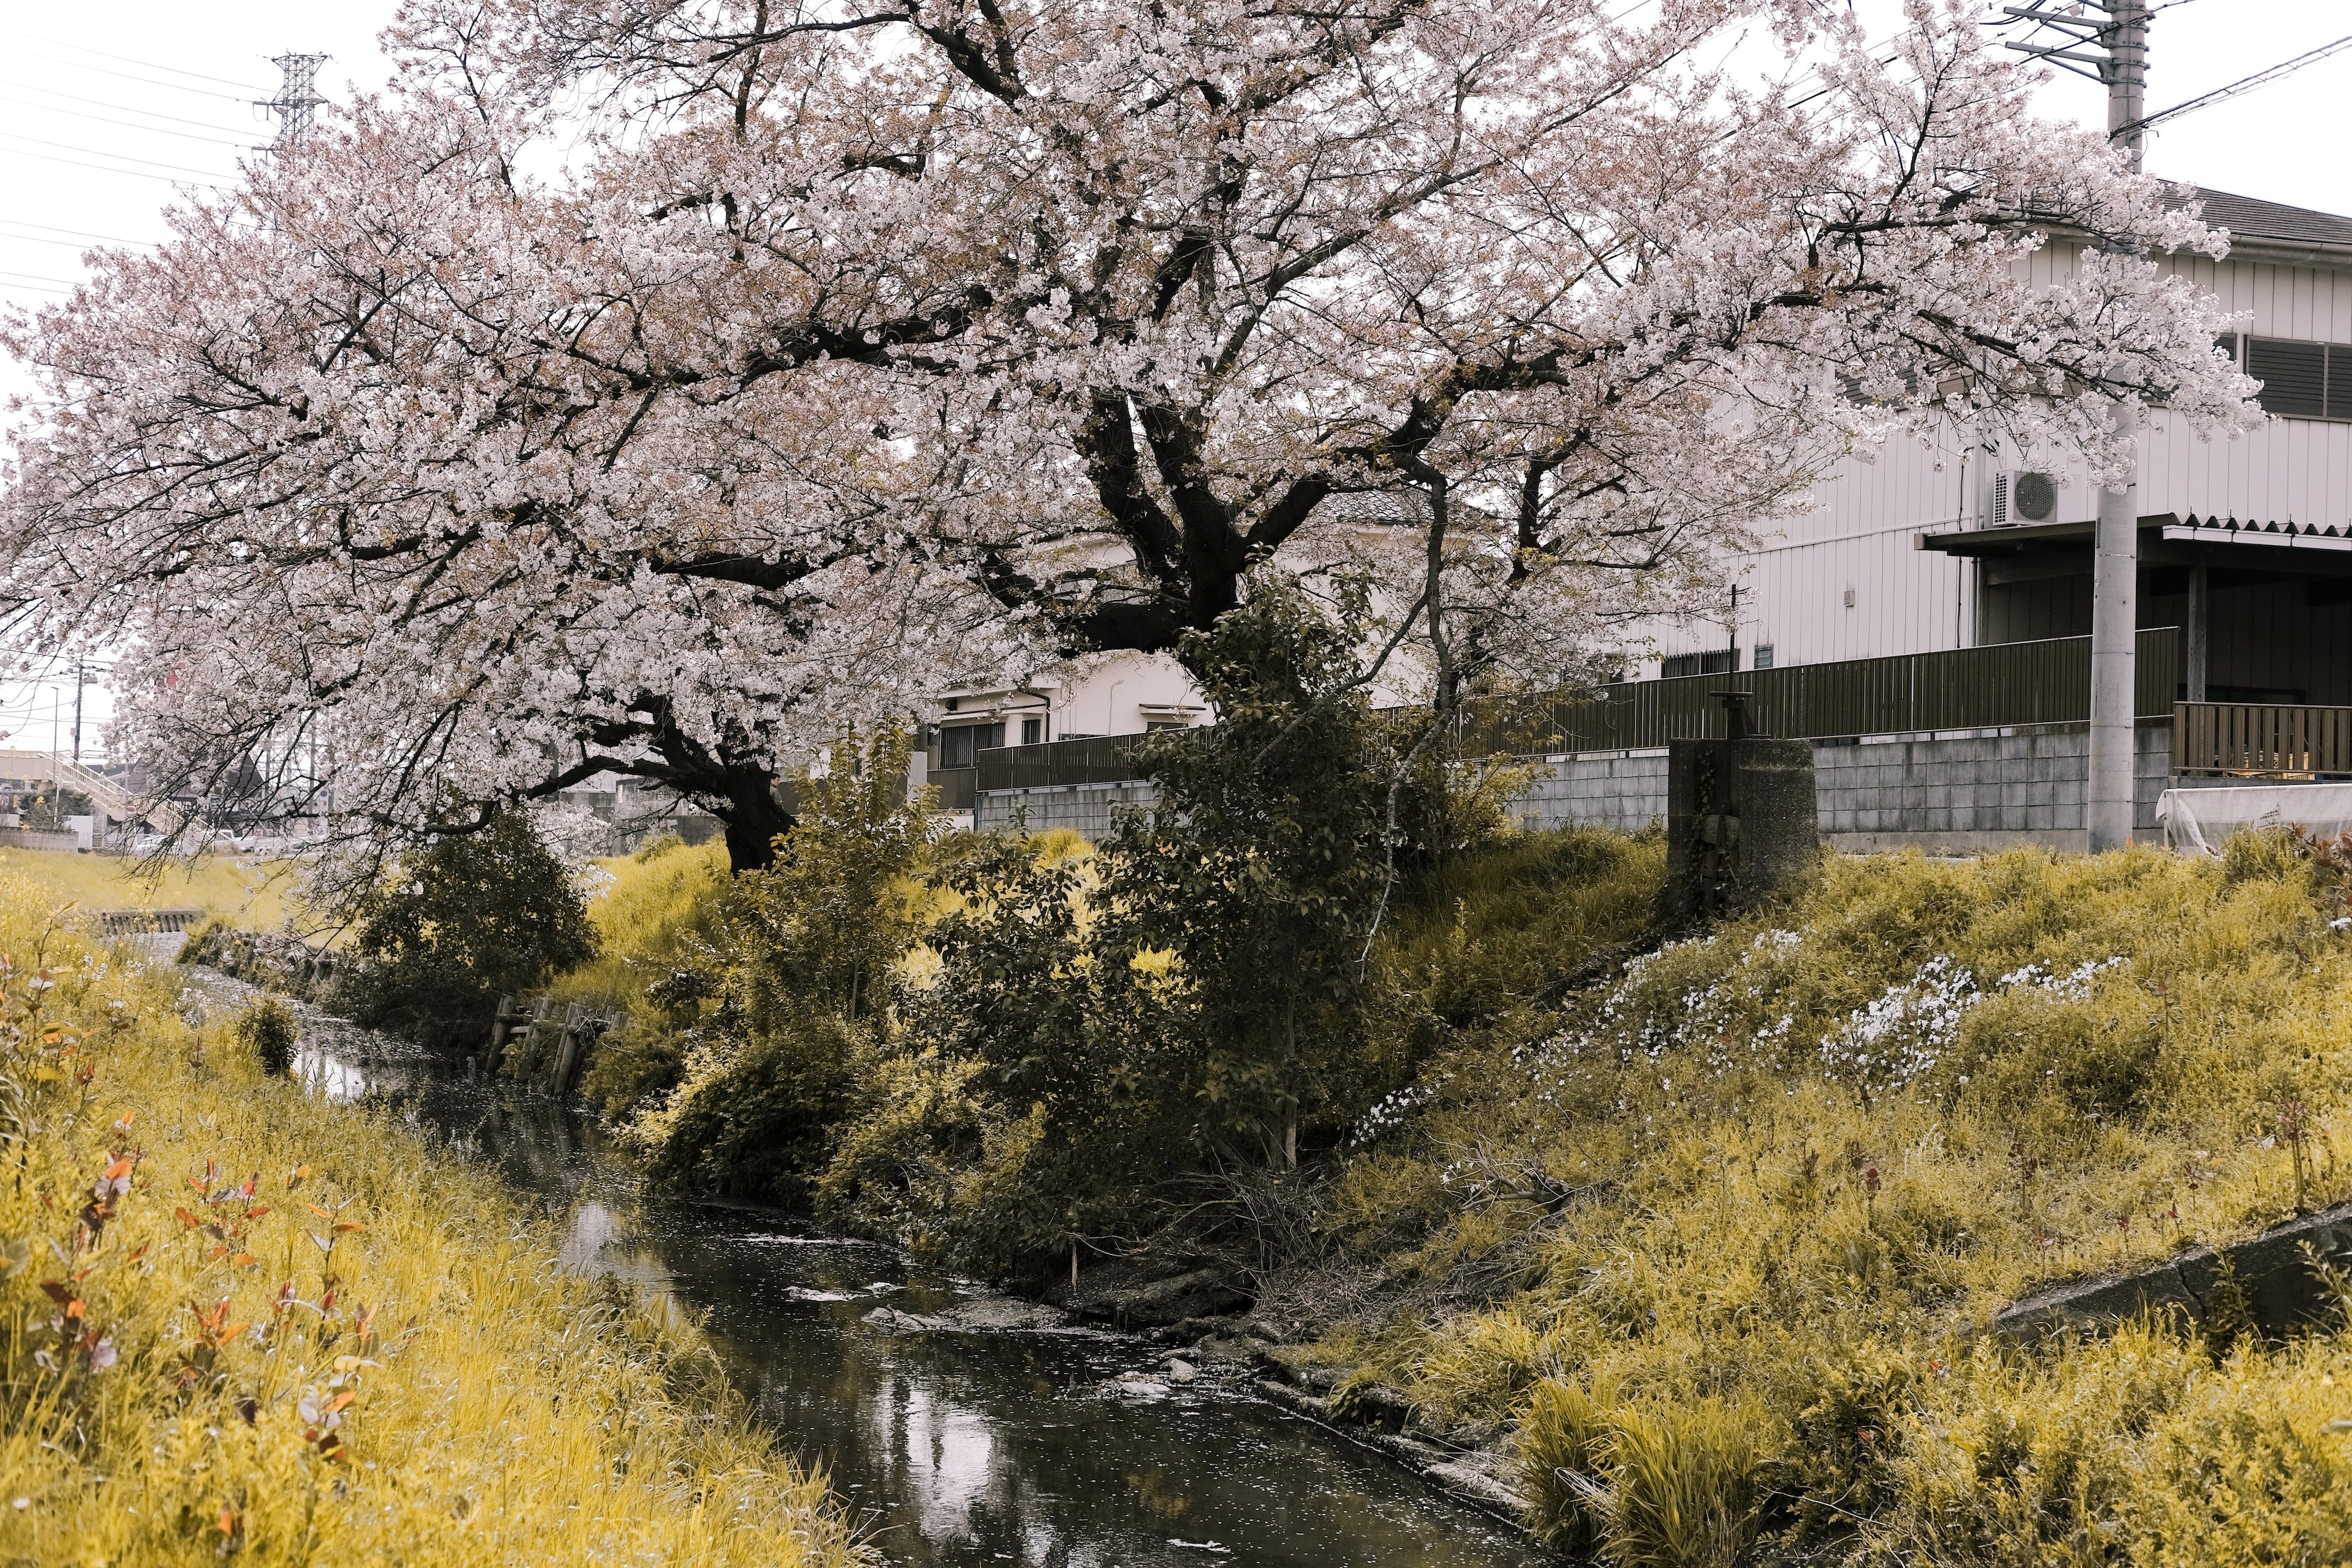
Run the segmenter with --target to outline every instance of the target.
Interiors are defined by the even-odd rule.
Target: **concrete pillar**
[[[1667,805],[1667,872],[1661,913],[1671,924],[1717,913],[1795,882],[1816,868],[1821,856],[1812,747],[1808,741],[1746,738],[1670,742]]]
[[[2210,614],[2209,568],[2198,564],[2189,570],[2187,623],[2185,633],[2185,700],[2191,702],[2208,701],[2210,629]]]
[[[2095,550],[2089,752],[2085,812],[2089,850],[2095,853],[2132,843],[2136,674],[2137,501],[2136,483],[2120,489],[2101,490]],[[2136,438],[2136,429],[2123,432]]]

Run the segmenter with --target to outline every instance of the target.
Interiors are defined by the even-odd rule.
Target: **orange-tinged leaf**
[[[287,1185],[289,1191],[297,1187],[310,1175],[311,1168],[307,1163],[295,1168],[289,1176]]]
[[[152,1244],[143,1243],[128,1257],[127,1261],[135,1262],[143,1258],[149,1250]]]
[[[235,1337],[250,1326],[249,1321],[240,1321],[226,1327],[220,1331],[220,1337],[225,1342]]]
[[[68,1318],[79,1319],[86,1317],[86,1305],[82,1300],[75,1300],[67,1304],[65,1314]]]
[[[133,1167],[133,1162],[126,1157],[117,1159],[106,1168],[103,1179],[111,1181],[131,1173]]]
[[[234,1535],[236,1526],[236,1517],[233,1510],[225,1509],[220,1511],[215,1521],[215,1528],[225,1534]]]
[[[314,1214],[321,1217],[332,1219],[332,1211],[316,1205],[305,1202],[304,1206]]]
[[[257,1218],[266,1215],[271,1212],[268,1205],[252,1207],[248,1210],[246,1218],[250,1219]]]
[[[365,1224],[358,1222],[339,1222],[333,1227],[335,1234],[341,1234],[364,1231],[368,1228]]]
[[[74,1272],[69,1276],[74,1282],[79,1282],[96,1271],[98,1265],[94,1263]]]
[[[250,1267],[257,1264],[259,1260],[256,1256],[247,1252],[239,1252],[230,1258],[232,1268]]]
[[[194,1229],[201,1227],[204,1222],[196,1215],[182,1206],[175,1206],[174,1215],[187,1228]]]
[[[357,1396],[356,1391],[346,1391],[337,1396],[328,1405],[327,1409],[330,1414],[341,1411],[352,1404]]]

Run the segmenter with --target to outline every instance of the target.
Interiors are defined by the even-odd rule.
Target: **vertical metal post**
[[[76,671],[76,688],[74,719],[72,731],[72,760],[77,766],[80,766],[83,704],[83,686],[86,676],[86,665],[78,662]]]
[[[2118,488],[2101,489],[2095,545],[2090,733],[2085,816],[2089,849],[2094,853],[2126,846],[2132,841],[2134,812],[2137,581],[2138,506],[2136,474]],[[2144,109],[2147,8],[2145,0],[2110,0],[2108,6],[2108,131],[2135,173],[2139,171]],[[2138,430],[2119,414],[2116,436],[2136,445]]]
[[[2209,568],[2199,564],[2189,570],[2185,661],[2185,701],[2204,703],[2208,699],[2210,603]]]

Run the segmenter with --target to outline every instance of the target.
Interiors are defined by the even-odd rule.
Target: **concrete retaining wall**
[[[2087,767],[2088,727],[2077,724],[1868,738],[1814,745],[1821,833],[1832,847],[1856,852],[1910,847],[1935,852],[1966,852],[2032,842],[2071,851],[2084,847],[2083,801]],[[1661,749],[1541,759],[1537,781],[1517,805],[1521,821],[1531,826],[1599,826],[1633,833],[1664,816],[1668,754]],[[983,831],[1006,827],[1022,810],[1031,832],[1067,827],[1096,840],[1112,832],[1114,805],[1149,805],[1154,795],[1148,783],[1126,783],[982,793],[975,807],[975,826]],[[2136,823],[2145,835],[2155,836],[2157,797],[2167,785],[2205,783],[2170,778],[2170,722],[2158,720],[2137,727]]]

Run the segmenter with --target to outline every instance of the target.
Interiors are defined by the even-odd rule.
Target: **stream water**
[[[1206,1374],[1188,1384],[1165,1382],[1160,1351],[1129,1336],[1064,1326],[903,1331],[877,1308],[933,1320],[947,1311],[1018,1323],[1024,1312],[970,1283],[914,1268],[894,1249],[817,1235],[771,1211],[697,1204],[650,1194],[606,1145],[594,1122],[556,1101],[470,1080],[389,1039],[305,1007],[298,1071],[334,1099],[387,1100],[414,1123],[484,1162],[562,1227],[566,1262],[669,1294],[700,1314],[719,1353],[769,1426],[831,1479],[888,1563],[910,1566],[1014,1563],[1040,1568],[1381,1564],[1402,1568],[1527,1568],[1552,1561],[1503,1523],[1454,1501],[1391,1462],[1253,1397],[1244,1381]],[[218,1011],[248,993],[226,977],[193,971],[194,1000]]]

